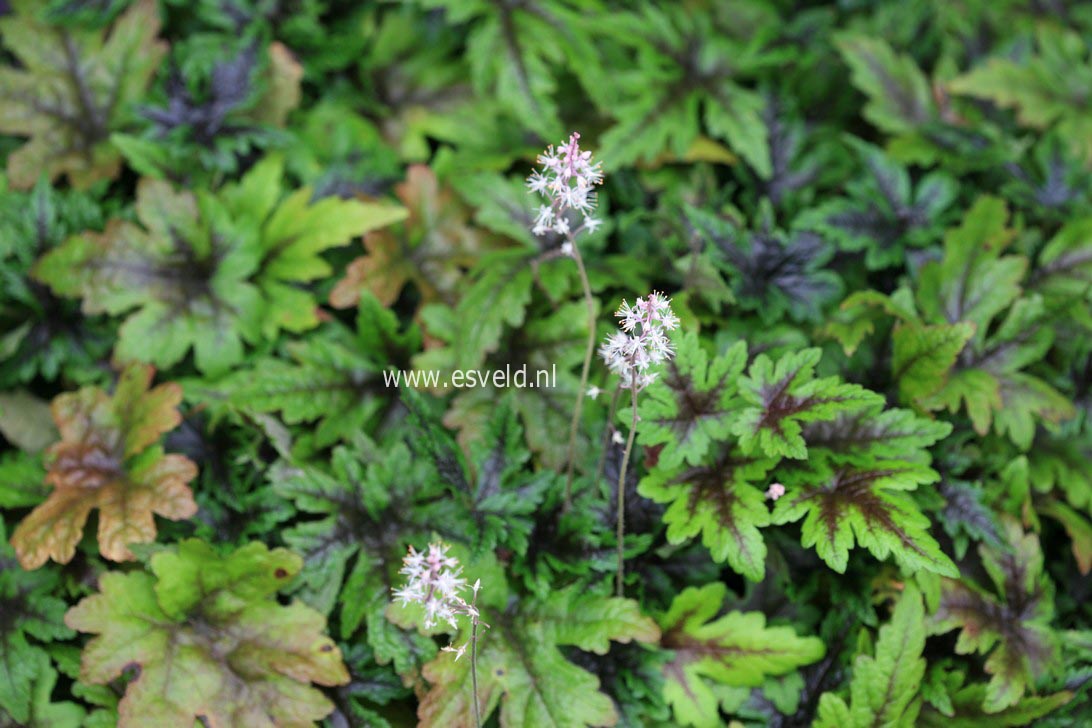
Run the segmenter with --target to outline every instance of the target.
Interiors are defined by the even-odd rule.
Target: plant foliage
[[[1092,48],[1092,15],[1084,3],[1002,0],[789,3],[770,0],[416,0],[358,3],[329,0],[0,0],[0,727],[212,726],[441,727],[644,726],[923,726],[1084,726],[1092,720]],[[634,318],[653,301],[672,310],[663,332]],[[640,368],[649,359],[635,397],[616,373]]]

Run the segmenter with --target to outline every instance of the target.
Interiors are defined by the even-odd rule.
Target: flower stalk
[[[425,609],[424,628],[430,629],[440,622],[445,622],[453,628],[458,629],[456,617],[467,616],[471,624],[471,636],[469,646],[471,654],[472,702],[476,728],[482,728],[477,681],[477,646],[480,626],[489,627],[480,621],[480,613],[476,605],[481,583],[479,578],[470,588],[472,592],[471,602],[467,602],[460,594],[467,587],[466,580],[460,577],[462,568],[457,559],[447,555],[448,546],[441,543],[429,544],[428,552],[418,552],[411,545],[400,572],[408,578],[405,586],[394,590],[394,596],[403,605],[414,603],[422,604]],[[456,662],[467,652],[468,643],[457,647],[449,644],[441,650],[454,653]]]
[[[617,563],[615,589],[617,596],[623,596],[624,578],[624,535],[625,479],[639,420],[637,393],[652,383],[658,374],[652,368],[674,355],[674,347],[667,334],[678,326],[678,320],[670,307],[670,300],[661,294],[654,292],[645,298],[638,298],[631,307],[625,300],[615,314],[620,320],[621,330],[611,334],[600,348],[600,354],[611,371],[620,377],[620,388],[628,388],[631,392],[631,423],[619,472],[617,488],[617,513],[616,517]]]
[[[563,507],[566,512],[571,506],[571,496],[574,474],[576,441],[595,343],[595,320],[596,308],[585,266],[576,239],[581,232],[593,233],[602,222],[590,214],[596,204],[595,186],[602,183],[601,163],[592,161],[592,153],[579,147],[580,134],[573,132],[567,141],[555,147],[551,146],[536,159],[541,168],[534,171],[527,181],[529,191],[543,195],[547,204],[540,205],[532,230],[533,234],[541,236],[551,231],[566,236],[560,250],[576,262],[588,315],[588,335],[574,410],[571,420],[566,458],[566,482]],[[580,223],[575,229],[567,211],[583,217]]]

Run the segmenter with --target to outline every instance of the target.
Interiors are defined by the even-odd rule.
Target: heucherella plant
[[[593,233],[603,222],[591,214],[597,203],[595,187],[604,181],[600,162],[592,162],[592,152],[579,148],[580,133],[573,132],[567,141],[555,147],[551,145],[536,159],[541,168],[533,172],[526,182],[530,192],[542,195],[546,202],[539,206],[532,230],[537,237],[552,232],[566,237],[561,249],[562,254],[573,258],[577,265],[588,313],[588,335],[582,367],[581,379],[571,422],[566,459],[565,509],[571,505],[575,444],[595,341],[595,327],[596,309],[585,267],[576,240],[581,232]]]
[[[423,625],[428,630],[444,621],[453,628],[458,628],[456,617],[467,616],[471,623],[471,637],[469,643],[459,646],[447,645],[442,650],[455,653],[456,661],[464,655],[469,645],[471,656],[471,671],[475,724],[480,728],[481,721],[477,682],[477,643],[479,626],[489,627],[480,623],[480,614],[476,604],[481,583],[479,578],[470,588],[472,592],[471,602],[467,602],[460,594],[467,588],[466,580],[460,576],[462,569],[457,558],[447,555],[448,545],[441,543],[430,543],[427,552],[417,552],[411,544],[407,555],[403,559],[403,567],[399,572],[408,578],[404,586],[394,590],[394,597],[404,606],[416,603],[424,606],[425,614]]]
[[[615,314],[620,320],[621,331],[612,332],[600,348],[600,354],[609,369],[620,378],[619,389],[630,389],[632,419],[619,472],[617,491],[617,552],[616,595],[621,596],[623,592],[624,558],[624,515],[625,479],[638,421],[637,394],[652,383],[658,374],[653,368],[674,355],[674,346],[667,333],[678,327],[679,320],[670,308],[670,299],[654,291],[645,298],[637,298],[632,307],[625,299]]]

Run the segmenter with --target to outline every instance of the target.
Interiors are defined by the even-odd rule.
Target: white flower
[[[430,544],[427,552],[417,552],[412,545],[403,560],[403,567],[399,572],[408,578],[405,586],[394,590],[394,596],[402,604],[418,603],[424,605],[425,611],[424,627],[428,629],[440,622],[445,622],[454,628],[458,626],[454,618],[459,614],[471,614],[476,617],[478,611],[460,596],[460,592],[466,588],[466,580],[460,577],[461,569],[457,559],[447,555],[447,546],[443,544]],[[475,583],[475,594],[480,585],[480,580]]]
[[[574,247],[571,242],[565,241],[560,247],[560,251],[563,256],[569,257],[573,257],[574,253]]]
[[[535,235],[541,235],[548,231],[552,228],[554,219],[554,212],[553,208],[547,205],[541,205],[540,207],[532,229]]]
[[[588,215],[596,205],[595,185],[601,184],[603,179],[600,162],[592,162],[591,151],[579,149],[580,134],[575,133],[556,147],[551,146],[536,159],[542,169],[533,171],[526,181],[529,192],[543,195],[549,203],[553,224],[543,218],[541,210],[531,230],[536,235],[542,235],[551,230],[567,236],[572,228],[563,213],[571,208],[585,217],[580,228],[593,232],[602,223]]]
[[[594,400],[598,398],[602,391],[598,386],[593,385],[587,388],[586,394],[590,399]]]
[[[454,661],[456,662],[466,653],[467,644],[463,644],[462,646],[456,648],[448,645],[440,649],[442,651],[455,653]]]
[[[550,180],[540,172],[536,170],[532,174],[528,179],[527,184],[530,191],[537,193],[544,193]]]
[[[772,483],[765,493],[766,498],[775,501],[784,495],[786,491],[785,486],[779,483]]]
[[[613,332],[601,346],[599,352],[609,369],[620,377],[622,388],[644,389],[654,381],[656,374],[649,369],[674,355],[674,347],[666,332],[678,327],[678,319],[670,308],[670,300],[655,291],[646,298],[638,298],[632,306],[624,300],[615,315],[619,318],[622,331]]]
[[[602,223],[602,221],[594,217],[589,216],[584,219],[583,227],[590,233],[594,233]]]

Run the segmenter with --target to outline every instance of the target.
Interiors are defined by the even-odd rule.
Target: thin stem
[[[638,419],[637,408],[637,398],[636,371],[634,370],[631,382],[631,398],[632,418],[630,430],[627,439],[619,474],[617,501],[617,527],[616,531],[617,543],[617,566],[615,590],[618,597],[623,597],[624,555],[624,517],[625,495],[625,481],[630,455],[635,437]]]
[[[580,384],[578,388],[576,404],[570,426],[569,441],[567,455],[566,483],[563,509],[566,513],[571,508],[571,497],[574,474],[574,453],[584,397],[587,385],[591,361],[595,345],[595,302],[580,251],[574,240],[570,239],[574,259],[577,265],[588,313],[588,335],[582,369]]]
[[[477,659],[477,641],[478,619],[474,618],[472,622],[471,651],[471,671],[472,681],[473,703],[475,722],[476,728],[481,728],[481,720],[478,691],[476,663]]]

